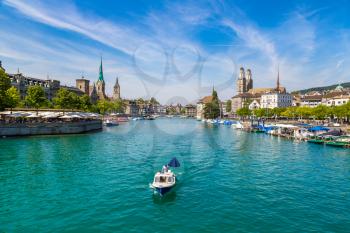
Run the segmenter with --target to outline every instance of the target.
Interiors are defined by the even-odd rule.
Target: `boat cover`
[[[322,126],[316,126],[314,127],[313,127],[307,130],[312,131],[327,131],[330,129]]]

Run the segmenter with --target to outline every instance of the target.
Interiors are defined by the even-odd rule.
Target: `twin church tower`
[[[241,66],[239,76],[237,82],[237,90],[238,94],[242,94],[247,92],[252,89],[253,89],[253,82],[251,70],[249,69],[245,72],[244,68],[242,67]]]

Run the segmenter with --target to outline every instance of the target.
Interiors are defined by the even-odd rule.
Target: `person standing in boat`
[[[163,165],[162,172],[163,173],[168,172],[168,165]]]

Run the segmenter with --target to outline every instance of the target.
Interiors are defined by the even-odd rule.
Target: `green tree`
[[[226,103],[226,112],[230,113],[232,110],[232,101],[231,100],[227,100]]]
[[[311,108],[309,107],[303,106],[301,107],[297,107],[296,110],[296,114],[300,119],[307,118],[308,118],[313,115],[313,112]]]
[[[38,109],[44,105],[46,104],[47,100],[45,96],[45,94],[44,89],[40,86],[34,85],[36,86],[30,86],[27,90],[27,95],[25,100],[26,100],[27,105],[36,109],[38,115]]]
[[[70,103],[69,108],[72,109],[80,109],[81,107],[80,97],[75,93],[74,92],[70,92],[69,95]]]
[[[273,108],[271,111],[271,115],[275,117],[276,118],[280,118],[278,117],[282,116],[282,114],[285,110],[285,108]]]
[[[312,109],[312,114],[316,119],[321,120],[325,119],[326,117],[330,115],[330,108],[324,105],[320,105],[316,106],[316,107]]]
[[[204,115],[206,119],[215,119],[219,117],[220,115],[220,104],[217,93],[213,88],[212,95],[212,97],[211,102],[205,104],[204,109]]]
[[[153,96],[150,100],[150,103],[154,105],[158,105],[159,103]]]
[[[84,110],[82,111],[87,111],[91,110],[92,106],[92,104],[89,96],[85,94],[79,97],[81,99],[79,100],[80,104],[79,109]]]
[[[6,95],[6,99],[7,107],[10,107],[11,109],[11,115],[12,113],[12,109],[18,105],[20,101],[20,96],[18,91],[17,88],[13,86],[8,89],[7,88]]]
[[[1,69],[0,70],[0,110],[3,110],[6,106],[7,108],[7,103],[6,92],[11,86],[11,81],[5,72]]]
[[[296,117],[297,111],[296,112],[297,107],[289,107],[285,109],[281,114],[281,116],[282,116],[293,119]]]
[[[126,108],[124,101],[120,99],[118,99],[111,103],[111,110],[118,113],[123,113],[125,110],[125,106]]]
[[[55,108],[65,109],[69,109],[71,106],[71,100],[69,95],[69,91],[65,88],[60,88],[57,92],[54,98],[53,99],[53,103],[54,101]]]
[[[86,99],[80,97],[75,93],[70,91],[65,88],[60,88],[56,94],[53,100],[55,107],[55,108],[68,109],[85,109],[87,102],[86,104]],[[85,101],[83,105],[82,101]]]
[[[249,116],[253,113],[251,111],[248,107],[244,107],[239,109],[236,111],[236,114],[244,119],[244,118]]]
[[[113,107],[111,103],[112,102],[110,102],[106,100],[100,100],[97,102],[97,106],[99,113],[102,113],[100,114],[104,115],[109,111],[111,111]]]
[[[261,117],[259,118],[264,117],[266,116],[266,109],[260,108],[261,109],[257,109],[253,110],[253,112],[256,117]]]

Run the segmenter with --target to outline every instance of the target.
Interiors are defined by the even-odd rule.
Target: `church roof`
[[[252,94],[252,93],[247,92],[245,93],[238,94],[232,97],[233,98],[259,98],[261,97],[261,93],[256,93]]]
[[[249,90],[248,93],[253,94],[263,94],[271,92],[276,91],[276,88],[253,88]],[[286,92],[286,88],[281,86],[280,85],[279,90],[282,93]]]
[[[116,82],[114,86],[115,87],[119,87],[119,81],[117,76],[116,81]]]
[[[202,99],[200,99],[198,103],[204,103],[204,104],[212,102],[212,98],[214,97],[211,96],[207,96],[203,97]]]
[[[103,72],[102,59],[101,57],[101,61],[99,71],[99,76],[98,81],[104,82]]]

